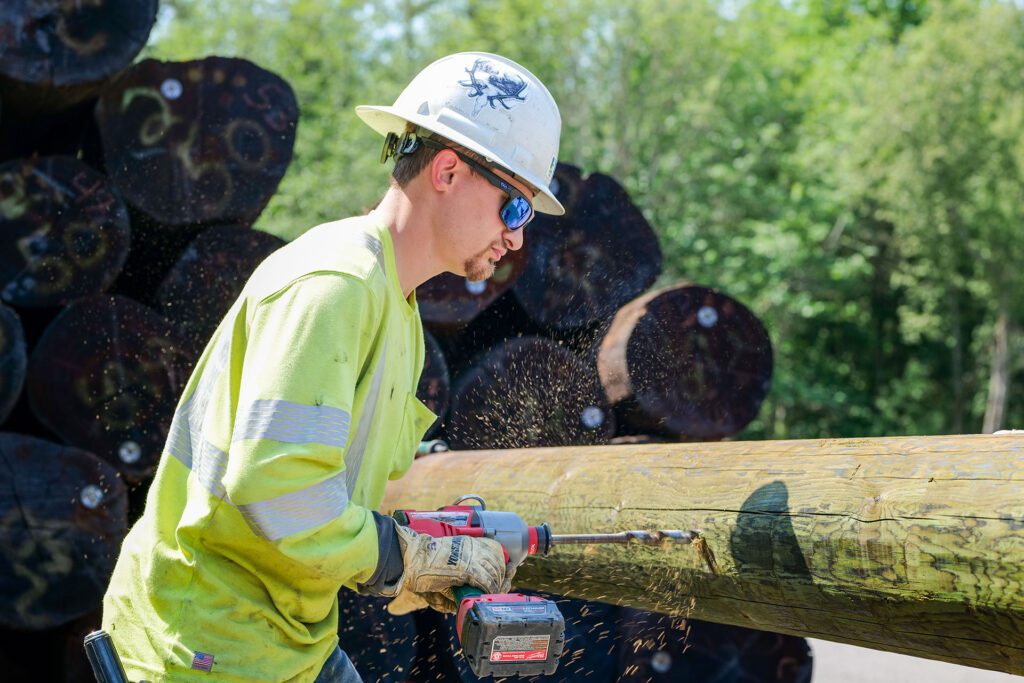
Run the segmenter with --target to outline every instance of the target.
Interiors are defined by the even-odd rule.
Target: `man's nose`
[[[524,229],[521,228],[517,230],[505,230],[503,237],[506,248],[513,251],[519,250],[522,246],[524,242]]]

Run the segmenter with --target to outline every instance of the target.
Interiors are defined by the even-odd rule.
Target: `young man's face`
[[[476,250],[463,260],[463,274],[469,281],[482,281],[491,277],[500,258],[509,250],[518,250],[523,244],[524,239],[523,228],[514,231],[507,228],[500,215],[501,208],[509,198],[507,194],[478,174],[471,174],[472,204],[471,212],[470,230],[466,237],[467,245],[475,245]],[[490,170],[517,189],[527,197],[532,197],[533,193],[525,184],[508,176],[500,170],[492,168]],[[463,161],[464,168],[468,168]]]

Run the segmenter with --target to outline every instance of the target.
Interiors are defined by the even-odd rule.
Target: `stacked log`
[[[241,291],[248,277],[263,260],[285,243],[280,238],[240,225],[220,225],[207,228],[187,246],[157,289],[155,298],[158,310],[175,325],[184,343],[189,358],[197,358],[219,323]]]
[[[245,60],[214,57],[184,62],[133,61],[145,44],[156,16],[157,0],[99,0],[43,3],[17,0],[0,5],[0,206],[0,404],[0,535],[0,580],[9,599],[0,610],[0,663],[6,680],[82,680],[86,671],[80,637],[99,624],[99,605],[126,528],[140,512],[181,391],[208,338],[257,264],[283,242],[251,227],[275,191],[291,160],[298,118],[295,95],[283,79]],[[46,660],[21,668],[21,654],[29,646]]]
[[[460,378],[453,391],[452,412],[447,431],[450,445],[460,449],[521,448],[559,443],[569,445],[606,443],[615,429],[610,408],[603,396],[597,379],[580,358],[556,342],[538,337],[524,337],[511,340],[491,350]]]
[[[298,108],[293,90],[279,77],[244,59],[212,57],[183,63],[145,60],[126,71],[99,99],[96,109],[104,165],[133,212],[134,246],[116,289],[147,303],[187,243],[208,225],[235,223],[250,226],[271,198],[291,160],[298,120]]]
[[[0,423],[6,421],[21,394],[27,371],[27,355],[24,331],[18,314],[11,308],[0,304]]]
[[[130,230],[128,211],[111,182],[102,174],[73,157],[54,156],[0,163],[0,197],[4,207],[0,216],[5,238],[0,244],[0,297],[9,304],[28,309],[52,308],[65,305],[77,298],[105,291],[120,273],[129,252]]]
[[[100,90],[132,61],[145,44],[156,18],[157,0],[93,0],[89,2],[34,2],[30,0],[7,0],[0,7],[0,93],[3,99],[3,124],[0,128],[0,160],[35,154],[75,154],[81,146],[91,120],[92,107]]]
[[[597,369],[604,391],[625,424],[642,433],[664,433],[680,440],[712,441],[735,435],[756,416],[771,384],[772,350],[766,329],[744,305],[715,289],[691,285],[678,285],[648,293],[620,309],[603,335],[597,355]]]
[[[140,483],[153,474],[161,454],[175,406],[187,378],[184,370],[188,361],[172,324],[154,311],[124,296],[99,296],[80,299],[62,310],[33,350],[29,363],[28,398],[34,414],[65,442],[77,444],[113,464],[130,483]]]

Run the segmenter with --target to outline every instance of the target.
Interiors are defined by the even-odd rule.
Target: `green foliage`
[[[213,53],[246,57],[286,78],[296,90],[302,111],[294,162],[258,226],[290,239],[317,223],[366,210],[386,187],[387,169],[376,163],[379,140],[352,112],[355,104],[391,102],[411,75],[435,58],[460,49],[499,52],[523,63],[543,79],[562,106],[562,160],[612,175],[624,184],[662,237],[667,281],[687,280],[720,287],[740,299],[765,321],[773,340],[776,369],[772,392],[744,438],[789,438],[978,431],[986,407],[993,328],[998,315],[1009,316],[1014,331],[1024,316],[1022,269],[1024,225],[1024,12],[1018,3],[968,0],[752,0],[724,5],[708,0],[573,0],[558,4],[529,0],[164,0],[163,19],[148,56],[183,60]],[[1022,342],[1013,335],[1008,424],[1024,424]]]

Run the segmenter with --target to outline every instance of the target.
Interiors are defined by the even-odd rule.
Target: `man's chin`
[[[482,263],[477,263],[467,264],[465,271],[465,278],[471,282],[479,282],[487,280],[494,275],[496,265],[493,261],[487,260]]]

